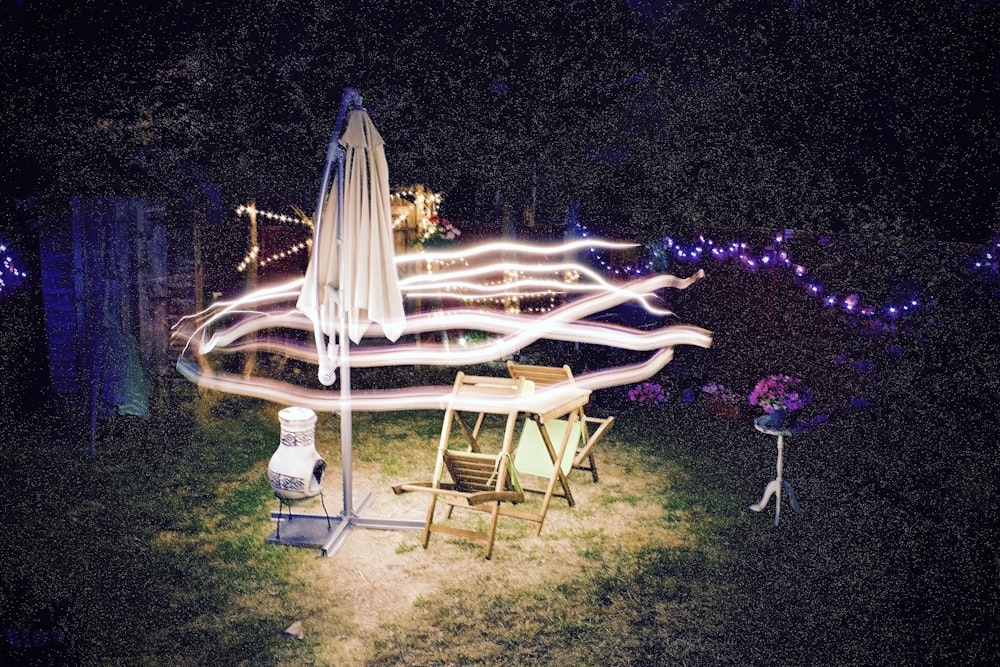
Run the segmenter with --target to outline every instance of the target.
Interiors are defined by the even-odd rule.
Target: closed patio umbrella
[[[343,98],[335,129],[329,144],[317,208],[311,256],[296,307],[313,321],[319,361],[319,381],[328,387],[336,381],[336,368],[340,368],[340,416],[344,504],[337,528],[318,545],[331,556],[351,525],[382,528],[420,528],[423,524],[417,521],[363,518],[358,515],[370,501],[367,497],[358,507],[354,506],[352,488],[352,426],[350,360],[350,342],[359,343],[372,324],[377,323],[385,337],[395,342],[405,327],[405,313],[395,264],[388,173],[382,138],[374,126],[356,90],[348,89]],[[334,164],[336,168],[334,183],[329,183]],[[293,534],[285,542],[296,543],[297,539]],[[310,544],[312,538],[307,535],[301,543]],[[346,126],[340,135],[346,117]]]
[[[331,188],[326,204],[322,207],[322,217],[315,226],[313,248],[297,308],[312,319],[324,336],[340,336],[341,316],[345,316],[349,341],[359,343],[372,322],[379,323],[386,338],[395,342],[405,326],[405,314],[395,265],[388,170],[381,137],[365,110],[358,108],[350,111],[343,135],[337,143],[336,133],[331,142],[331,150],[339,155],[336,181]],[[325,384],[332,384],[331,366],[336,365],[336,348],[332,345],[320,350],[320,379]]]

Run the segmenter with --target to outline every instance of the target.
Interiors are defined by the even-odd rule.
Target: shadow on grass
[[[805,513],[793,514],[786,502],[780,527],[773,524],[774,501],[760,514],[747,511],[773,474],[774,439],[757,433],[749,422],[720,422],[694,406],[673,406],[654,415],[631,414],[617,422],[613,446],[633,453],[629,460],[653,470],[667,462],[686,473],[666,475],[660,492],[666,521],[687,521],[698,538],[694,546],[658,547],[604,545],[587,552],[595,567],[585,568],[575,580],[510,594],[456,588],[424,601],[413,623],[396,627],[377,643],[375,665],[431,664],[732,665],[874,665],[989,664],[997,647],[991,626],[996,610],[995,556],[988,528],[996,511],[976,502],[997,467],[982,457],[972,479],[942,495],[949,458],[936,447],[943,427],[954,438],[961,434],[945,425],[908,422],[892,411],[868,411],[790,439],[784,473],[796,485]]]
[[[74,453],[76,434],[70,433],[62,451],[31,437],[47,430],[45,425],[30,421],[17,426],[0,454],[4,472],[1,564],[5,575],[0,586],[0,606],[5,612],[4,629],[37,627],[52,609],[66,610],[64,652],[54,664],[273,664],[277,661],[308,662],[305,645],[280,640],[280,633],[298,613],[282,599],[299,553],[265,548],[260,518],[272,498],[262,468],[278,439],[273,407],[225,398],[197,402],[202,414],[192,410],[193,402],[164,406],[148,420],[116,416],[101,425],[97,458],[88,459]],[[6,665],[38,657],[39,648],[5,642],[0,647]]]

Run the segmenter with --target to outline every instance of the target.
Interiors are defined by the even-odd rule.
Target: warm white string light
[[[263,267],[272,262],[292,256],[299,253],[312,245],[312,239],[308,239],[304,241],[296,244],[282,252],[275,253],[259,262],[259,266]]]
[[[453,239],[462,233],[445,221],[438,219],[438,209],[444,197],[442,193],[435,193],[421,186],[412,186],[411,188],[398,190],[392,193],[394,198],[410,201],[414,204],[417,216],[416,223],[419,242],[427,241],[438,234]],[[404,214],[393,219],[393,228],[396,229],[404,225],[409,216]]]
[[[255,245],[245,256],[237,266],[237,270],[242,273],[251,263],[255,261],[259,253],[260,247]]]
[[[252,206],[242,205],[236,208],[236,213],[241,216],[253,214],[281,222],[292,223],[299,223],[312,228],[313,224],[311,220],[306,216],[301,214],[296,216],[291,216],[262,210]]]
[[[256,244],[237,265],[237,271],[243,273],[251,264],[255,263],[262,268],[271,263],[295,255],[306,249],[311,247],[312,239],[310,238],[302,242],[296,243],[282,251],[276,252],[263,259],[259,259],[260,247]],[[311,229],[314,225],[307,215],[296,209],[297,215],[293,216],[265,211],[249,205],[241,205],[236,208],[236,214],[242,216],[251,214],[286,223],[297,223],[305,225]]]

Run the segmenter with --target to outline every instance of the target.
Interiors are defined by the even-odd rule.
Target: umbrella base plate
[[[388,530],[418,530],[424,528],[424,521],[393,518],[382,518],[359,516],[374,501],[373,493],[369,491],[354,512],[344,513],[334,516],[328,516],[324,514],[294,514],[290,512],[271,512],[271,518],[279,523],[266,539],[267,543],[287,546],[319,549],[319,555],[332,557],[345,541],[351,529],[355,527]]]
[[[272,518],[280,523],[277,528],[269,534],[265,541],[269,543],[295,547],[320,548],[335,538],[337,533],[344,530],[343,517],[337,516],[328,517],[324,515],[296,514],[286,513],[272,513]]]

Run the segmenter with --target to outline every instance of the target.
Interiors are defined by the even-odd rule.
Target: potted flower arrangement
[[[749,396],[749,402],[754,405],[760,406],[769,417],[766,424],[778,428],[786,428],[793,420],[793,413],[802,408],[812,403],[811,391],[801,379],[779,374],[766,377],[758,382]]]
[[[714,381],[700,387],[703,394],[703,405],[708,412],[731,420],[739,419],[741,397],[736,392],[722,384]]]
[[[418,239],[416,244],[426,247],[435,247],[448,245],[453,242],[461,235],[461,231],[449,222],[434,215],[429,218],[429,224]]]
[[[638,403],[650,404],[655,407],[665,404],[668,400],[669,394],[665,392],[660,384],[648,382],[644,382],[629,389],[627,395],[629,400]]]

